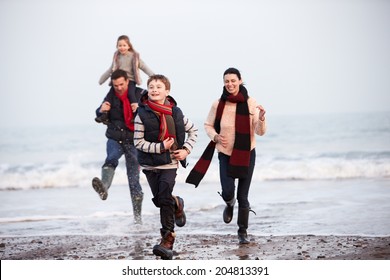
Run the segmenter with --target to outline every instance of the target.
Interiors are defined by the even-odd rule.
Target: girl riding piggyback
[[[142,84],[139,68],[149,77],[155,74],[140,58],[139,53],[135,51],[130,41],[128,36],[124,35],[120,35],[117,40],[117,50],[114,54],[112,64],[110,68],[102,75],[99,81],[100,85],[109,79],[113,71],[120,69],[126,71],[129,81],[129,87],[128,96],[134,112],[138,104],[138,100],[136,97],[136,86]]]

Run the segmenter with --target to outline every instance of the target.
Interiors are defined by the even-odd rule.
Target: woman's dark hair
[[[238,75],[236,76],[240,79],[238,80],[241,80],[241,75],[238,69],[234,68],[229,68],[226,70],[225,71],[223,75],[223,77],[228,74],[233,74]]]

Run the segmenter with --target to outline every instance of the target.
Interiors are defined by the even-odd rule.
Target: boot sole
[[[240,239],[239,237],[239,244],[242,245],[248,244],[251,242],[249,240],[245,239]]]
[[[172,260],[173,256],[173,252],[170,250],[165,249],[158,245],[155,245],[153,248],[153,254],[157,256],[159,256],[164,260]]]
[[[92,179],[92,185],[94,189],[98,194],[99,196],[102,200],[106,200],[108,195],[108,194],[105,190],[103,185],[100,179],[96,177]]]

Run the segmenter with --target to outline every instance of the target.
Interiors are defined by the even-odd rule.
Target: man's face
[[[127,93],[128,89],[128,80],[122,77],[119,78],[115,80],[112,80],[112,83],[115,90],[119,95],[123,95],[121,94]]]

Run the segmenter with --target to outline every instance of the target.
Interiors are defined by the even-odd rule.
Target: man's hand
[[[110,111],[111,107],[111,104],[107,101],[105,101],[101,106],[100,110],[101,114],[102,112],[106,112]]]

